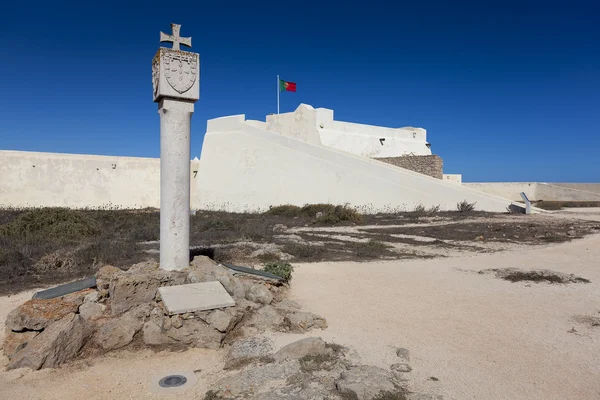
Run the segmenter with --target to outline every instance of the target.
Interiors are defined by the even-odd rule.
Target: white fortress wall
[[[514,201],[521,201],[520,193],[524,191],[531,201],[536,201],[540,200],[549,201],[600,201],[600,192],[596,192],[595,189],[600,188],[600,184],[569,184],[555,183],[533,182],[478,182],[480,183],[463,182],[461,185],[487,193],[507,198]],[[583,189],[592,189],[590,190],[581,190]]]
[[[309,143],[280,134],[263,130],[245,122],[245,115],[237,115],[208,121],[208,128],[205,136],[194,197],[199,199],[199,208],[204,209],[235,211],[250,211],[265,210],[272,206],[283,204],[303,205],[309,203],[350,204],[368,212],[402,209],[410,210],[421,204],[427,207],[440,205],[444,209],[455,209],[456,203],[464,200],[477,203],[477,209],[504,212],[510,201],[433,178],[361,156]]]
[[[404,155],[432,155],[431,151],[427,144],[425,129],[408,127],[402,128],[389,128],[334,120],[333,110],[322,108],[314,109],[311,105],[302,104],[293,112],[267,116],[267,130],[278,133],[282,135],[314,144],[320,144],[350,153],[373,158],[396,157]]]
[[[125,157],[67,154],[14,151],[0,151],[0,207],[65,207],[78,208],[110,206],[130,208],[159,207],[160,160],[151,158]]]

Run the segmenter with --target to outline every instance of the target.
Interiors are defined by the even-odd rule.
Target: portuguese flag
[[[279,79],[279,88],[280,92],[288,91],[295,92],[296,92],[296,83],[292,82],[290,82]]]

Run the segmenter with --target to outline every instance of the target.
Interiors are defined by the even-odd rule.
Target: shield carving
[[[197,76],[197,59],[195,55],[189,55],[182,53],[172,54],[166,53],[164,57],[165,77],[170,86],[180,94],[185,92],[191,88],[196,80]]]

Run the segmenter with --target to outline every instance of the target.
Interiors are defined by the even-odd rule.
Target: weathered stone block
[[[164,323],[164,319],[169,317],[154,315],[143,325],[143,341],[148,345],[169,345],[182,344],[195,347],[216,349],[220,347],[224,335],[200,319],[196,319],[183,320],[181,326],[177,328],[171,325],[167,328]]]
[[[286,359],[299,359],[308,355],[333,355],[333,350],[327,347],[325,342],[320,338],[316,337],[311,337],[303,339],[291,343],[285,346],[275,353],[273,357],[275,360],[280,361]]]
[[[55,298],[53,299],[33,299],[26,302],[9,313],[6,320],[5,326],[12,331],[35,330],[42,330],[53,322],[58,320],[71,313],[77,312],[79,306],[77,303],[65,301],[61,298]]]
[[[10,361],[7,367],[9,369],[28,367],[35,370],[42,368],[54,368],[69,360],[74,359],[90,336],[92,332],[81,317],[75,314],[68,314],[58,321],[50,325],[42,332],[31,340],[26,347],[16,353]]]
[[[374,366],[363,365],[354,367],[342,373],[340,378],[336,382],[336,386],[339,391],[354,397],[358,400],[370,400],[383,391],[386,392],[392,392],[396,391],[396,387],[393,382],[390,372]]]
[[[141,305],[115,318],[108,318],[103,321],[99,321],[97,330],[93,337],[93,343],[107,351],[123,347],[132,342],[134,335],[144,326],[144,318],[149,309],[149,305]]]
[[[164,286],[180,285],[185,282],[186,274],[181,272],[156,270],[148,272],[127,272],[114,276],[110,283],[109,294],[111,301],[111,309],[113,315],[120,314],[140,304],[146,304],[150,302],[155,298],[158,288]]]
[[[40,333],[37,331],[32,331],[14,332],[6,328],[6,334],[4,340],[3,346],[4,354],[10,359],[19,351],[26,347],[29,341],[36,337]]]
[[[215,328],[219,331],[224,333],[227,332],[241,319],[241,314],[240,316],[220,310],[214,310],[210,312],[206,318],[206,322]]]
[[[226,357],[225,369],[229,369],[246,361],[250,361],[256,359],[267,356],[272,351],[274,342],[271,339],[263,337],[253,337],[234,342],[229,351]]]
[[[263,304],[269,304],[273,301],[273,296],[267,287],[263,285],[257,284],[251,284],[246,289],[246,298],[247,300]]]
[[[97,303],[91,302],[84,302],[79,308],[79,313],[84,320],[92,320],[97,318],[101,316],[106,307],[106,306]]]
[[[219,265],[211,259],[205,256],[196,256],[190,265],[187,280],[188,283],[195,283],[215,281],[219,281],[230,295],[236,298],[244,298],[246,294],[246,289],[242,281],[236,277],[226,268]]]
[[[271,328],[276,328],[280,326],[284,323],[284,318],[272,305],[266,305],[261,308],[255,311],[249,319],[248,323],[256,327],[260,330]]]
[[[292,332],[296,332],[301,333],[312,329],[313,328],[319,328],[323,329],[327,328],[327,323],[325,319],[315,314],[308,312],[302,312],[298,311],[288,313],[285,317],[284,323],[289,327]]]

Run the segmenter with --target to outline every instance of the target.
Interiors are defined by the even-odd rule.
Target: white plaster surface
[[[313,144],[319,144],[358,155],[375,158],[394,157],[405,155],[432,155],[431,151],[427,144],[425,129],[409,127],[401,128],[390,128],[339,121],[335,121],[333,110],[322,108],[314,109],[311,105],[301,104],[294,112],[270,115],[266,119],[266,129],[282,135]]]
[[[236,211],[254,211],[265,210],[272,206],[283,204],[303,205],[309,203],[351,204],[360,208],[364,212],[371,212],[403,209],[410,210],[421,204],[428,207],[438,205],[445,210],[453,210],[460,201],[477,202],[476,209],[504,212],[510,201],[475,190],[466,188],[361,156],[314,144],[258,128],[252,124],[246,124],[244,114],[209,120],[202,151],[196,187],[193,197],[198,198],[200,209]]]
[[[443,180],[447,182],[456,184],[461,185],[462,183],[462,174],[443,174]]]
[[[49,207],[90,208],[107,207],[132,208],[159,207],[160,159],[151,158],[103,156],[15,151],[0,151],[0,207]]]
[[[229,295],[220,282],[216,281],[172,286],[159,287],[159,292],[164,303],[168,311],[171,315],[197,311],[209,310],[219,308],[235,306],[235,300]]]
[[[590,186],[580,186],[584,184],[547,183],[541,182],[489,182],[467,183],[463,182],[463,186],[482,191],[486,193],[503,197],[516,201],[520,201],[520,193],[524,191],[531,201],[536,201],[540,200],[549,201],[600,201],[600,193],[594,190],[600,188],[600,184],[586,184]],[[583,189],[592,189],[590,190],[581,190]]]

